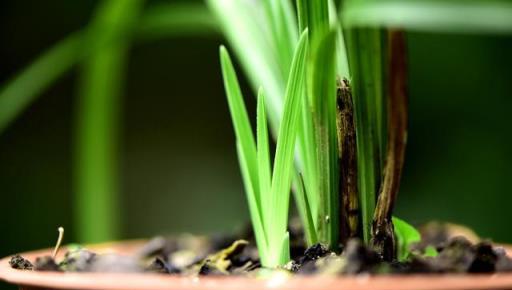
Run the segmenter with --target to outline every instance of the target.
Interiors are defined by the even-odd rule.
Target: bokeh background
[[[225,41],[218,34],[205,37],[177,37],[136,44],[130,49],[122,100],[122,131],[119,147],[121,180],[122,238],[146,237],[162,233],[188,232],[209,233],[234,230],[249,220],[237,163],[232,129],[223,90],[218,59],[218,45]],[[409,59],[410,122],[409,141],[404,177],[396,215],[416,224],[431,220],[446,220],[468,225],[481,235],[502,242],[512,242],[511,220],[512,140],[512,37],[507,35],[410,33],[408,37]],[[73,143],[77,88],[77,71],[73,70],[49,88],[0,135],[0,256],[27,250],[52,246],[56,238],[56,228],[61,225],[66,228],[66,242],[76,241],[73,217]],[[80,0],[13,0],[0,2],[0,85],[5,82],[57,41],[87,25],[98,1]],[[163,1],[148,0],[148,5]],[[251,97],[248,107],[255,108]]]

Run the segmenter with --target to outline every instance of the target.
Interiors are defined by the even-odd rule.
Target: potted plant
[[[230,53],[223,45],[219,50],[225,90],[237,141],[236,145],[251,218],[252,230],[246,237],[254,241],[251,247],[244,238],[217,248],[199,237],[187,241],[213,251],[191,257],[180,268],[176,254],[189,246],[175,246],[182,238],[153,240],[142,248],[140,242],[99,245],[69,250],[64,257],[57,255],[63,231],[51,256],[45,251],[28,253],[1,261],[0,278],[29,288],[82,289],[209,289],[218,287],[231,289],[276,287],[294,289],[325,289],[346,287],[352,289],[496,289],[512,287],[512,274],[488,274],[499,270],[510,271],[512,263],[504,249],[485,242],[472,243],[466,239],[443,239],[439,244],[425,235],[422,242],[419,232],[404,221],[393,216],[394,204],[398,194],[407,138],[407,60],[404,28],[411,27],[454,29],[467,29],[471,26],[492,31],[512,30],[511,6],[481,3],[458,4],[360,1],[298,1],[294,7],[290,1],[245,1],[211,0],[206,2],[217,17],[220,25],[257,95],[256,131],[252,128]],[[292,193],[300,218],[301,230],[290,229],[289,206]],[[497,20],[473,17],[484,8],[503,16]],[[361,273],[412,273],[417,275],[360,276]],[[125,33],[132,23],[119,16],[119,30]],[[110,273],[119,272],[162,272],[173,275],[130,273]],[[41,270],[37,271],[22,271],[8,268],[8,260],[13,267]],[[276,139],[275,154],[271,154],[271,135]],[[467,15],[457,16],[456,10],[463,6]],[[113,11],[125,5],[112,1]],[[297,254],[298,244],[305,244],[305,251]],[[241,277],[218,277],[226,274],[242,274]],[[91,71],[101,70],[102,66],[92,64]],[[74,273],[41,272],[45,270],[66,271]],[[105,254],[112,251],[132,257]],[[141,263],[149,258],[151,263],[142,267]],[[468,272],[481,274],[459,275]],[[113,38],[107,35],[105,43]]]

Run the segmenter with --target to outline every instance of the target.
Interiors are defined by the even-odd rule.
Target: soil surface
[[[318,243],[306,249],[303,239],[303,233],[299,227],[290,227],[290,239],[292,260],[280,270],[289,274],[304,275],[351,275],[365,273],[371,274],[456,273],[487,273],[512,271],[512,259],[507,256],[504,249],[487,241],[482,241],[468,229],[448,224],[431,223],[421,228],[422,242],[415,244],[409,257],[404,261],[385,262],[374,250],[366,246],[359,239],[350,239],[339,253],[330,251],[326,246]],[[12,257],[10,263],[12,268],[31,271],[92,272],[147,272],[171,275],[256,275],[270,271],[261,267],[255,245],[254,238],[250,229],[233,235],[222,235],[210,237],[187,235],[166,238],[162,237],[155,237],[139,249],[135,256],[124,256],[113,254],[98,254],[78,246],[70,247],[62,260],[58,261],[49,256],[39,257],[34,261],[30,261],[18,255]]]

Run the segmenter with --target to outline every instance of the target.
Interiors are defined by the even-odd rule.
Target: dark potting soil
[[[422,228],[422,241],[414,245],[410,256],[404,261],[385,262],[377,253],[357,239],[349,240],[339,253],[332,252],[325,245],[316,244],[308,248],[304,246],[301,229],[297,227],[290,227],[291,261],[280,270],[297,275],[354,275],[364,273],[374,274],[453,273],[487,273],[512,271],[512,259],[507,256],[504,249],[487,241],[481,241],[473,234],[464,228],[443,224],[432,223]],[[96,254],[84,248],[76,248],[67,252],[62,260],[58,261],[49,256],[39,257],[33,263],[18,255],[13,256],[10,262],[12,268],[24,270],[74,272],[146,272],[173,275],[256,275],[261,271],[265,271],[260,264],[252,232],[247,230],[236,235],[222,235],[209,237],[186,235],[171,238],[157,237],[146,243],[134,256],[124,256],[112,254]],[[435,249],[436,255],[426,254],[428,248]]]

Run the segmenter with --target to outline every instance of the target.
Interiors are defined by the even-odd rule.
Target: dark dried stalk
[[[356,135],[354,122],[352,94],[348,80],[338,80],[337,89],[337,116],[336,120],[337,124],[338,145],[339,153],[340,182],[341,206],[340,210],[341,220],[340,240],[343,244],[350,238],[358,236],[358,223],[359,207],[357,187],[357,166],[356,143]]]
[[[392,213],[394,205],[399,189],[399,185],[404,161],[407,133],[407,122],[408,116],[407,107],[406,84],[406,53],[405,36],[403,31],[392,30],[388,32],[389,54],[389,81],[388,110],[388,138],[386,160],[383,176],[383,180],[378,198],[374,216],[372,231],[372,244],[376,250],[380,253],[383,259],[390,261],[396,258],[396,243],[392,221]]]

